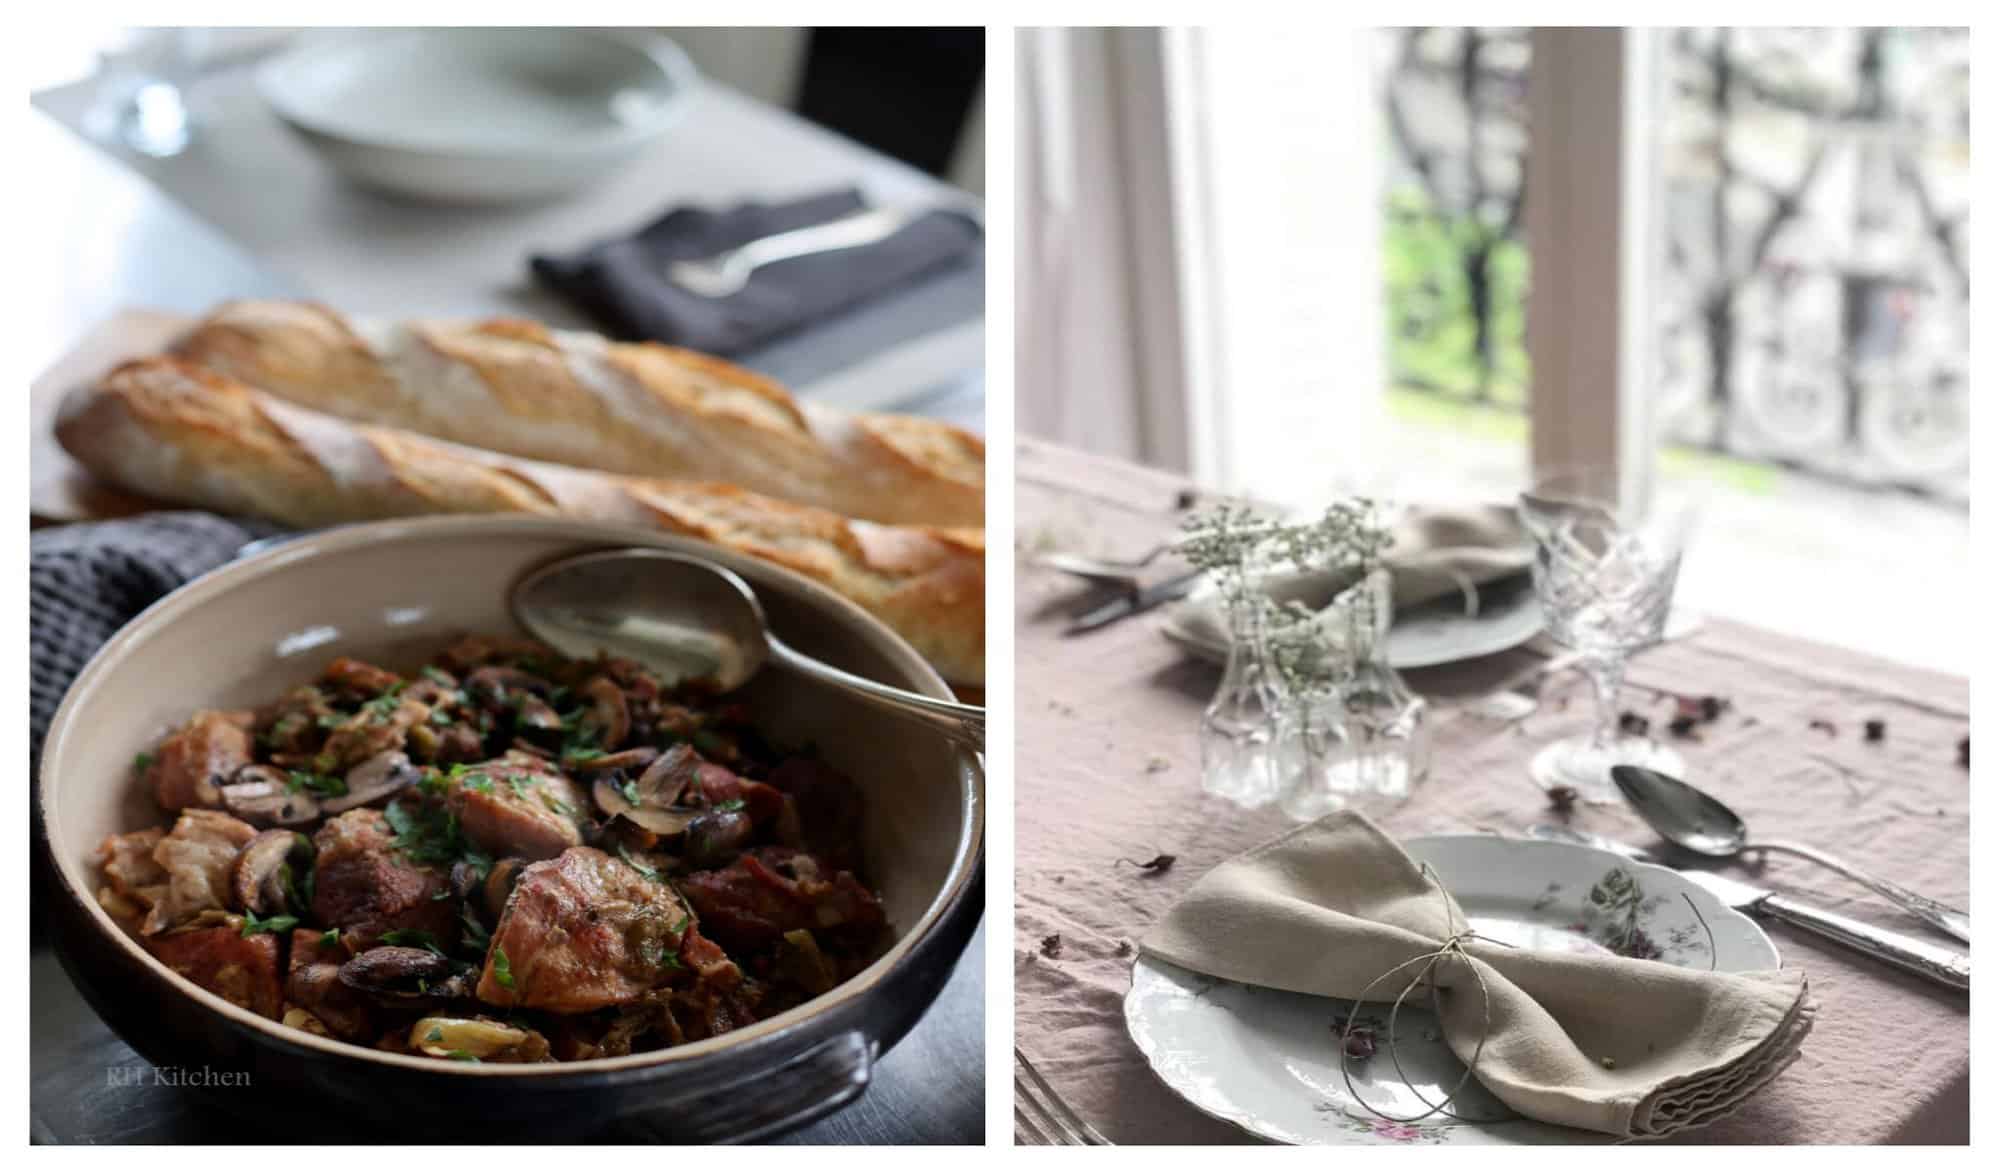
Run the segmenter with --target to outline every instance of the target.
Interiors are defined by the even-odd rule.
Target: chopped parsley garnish
[[[254,935],[267,933],[274,934],[286,932],[297,926],[300,920],[297,916],[285,914],[270,917],[267,919],[258,917],[254,911],[246,910],[244,925],[240,934],[246,938]]]
[[[680,970],[686,967],[675,952],[663,946],[661,951],[660,964],[666,968]]]
[[[331,947],[336,946],[340,943],[341,931],[337,928],[331,928],[322,933],[320,943],[322,947]]]
[[[386,719],[395,711],[399,704],[399,695],[407,685],[407,681],[399,680],[375,698],[364,703],[361,707],[362,712],[367,714],[371,723],[378,723]]]
[[[516,986],[509,959],[504,949],[496,944],[492,949],[491,956],[494,976],[497,983],[503,988],[511,990]]]
[[[445,1056],[453,1060],[477,1064],[481,1061],[478,1057],[462,1049],[455,1049],[447,1052]]]
[[[617,787],[618,791],[627,802],[635,806],[641,805],[641,801],[635,780],[628,779]]]
[[[443,1040],[443,1032],[440,1026],[433,1026],[431,1030],[425,1035],[426,1042],[437,1042]]]
[[[621,858],[648,880],[660,881],[662,877],[660,871],[642,862],[630,854],[625,846],[621,842],[617,849]]]
[[[542,799],[545,806],[555,813],[568,817],[574,815],[574,807],[550,794],[544,793]]]
[[[440,956],[445,955],[437,937],[428,931],[408,929],[397,929],[383,933],[380,938],[383,943],[396,946],[422,948]]]
[[[149,769],[154,760],[153,754],[146,752],[139,752],[133,760],[133,767],[136,772],[143,774]]]
[[[506,779],[516,797],[525,798],[529,790],[539,783],[540,778],[533,778],[519,774],[510,774]]]
[[[346,723],[349,718],[345,713],[333,712],[318,717],[315,722],[320,729],[332,729],[337,728]]]
[[[460,916],[463,929],[460,947],[483,954],[490,943],[490,935],[474,914],[469,903],[461,906]]]
[[[453,723],[453,717],[441,707],[432,710],[428,718],[429,723],[434,726],[444,727]]]
[[[458,860],[469,851],[460,832],[457,815],[436,806],[419,806],[414,810],[399,799],[393,799],[384,810],[384,815],[394,833],[393,846],[415,862],[447,865]]]
[[[727,812],[741,811],[745,806],[745,801],[740,798],[732,798],[716,804],[711,808],[718,811]]]
[[[320,797],[339,797],[348,794],[348,788],[344,779],[326,774],[296,770],[287,773],[287,789],[294,793],[307,790]]]
[[[458,779],[463,788],[482,794],[492,794],[494,789],[492,778],[485,773],[473,772],[464,775]]]
[[[450,688],[455,687],[456,683],[451,676],[434,666],[426,665],[421,670],[421,674],[427,679],[443,687]]]

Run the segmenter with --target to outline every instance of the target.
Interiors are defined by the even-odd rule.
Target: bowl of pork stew
[[[935,734],[773,669],[726,696],[695,683],[670,685],[629,659],[566,657],[524,635],[508,614],[507,588],[538,565],[589,550],[645,545],[707,556],[750,581],[780,636],[846,669],[937,697],[950,691],[906,643],[854,606],[790,572],[694,541],[540,518],[437,518],[347,527],[301,538],[193,581],[133,620],[80,673],[49,731],[38,788],[40,841],[54,878],[58,952],[93,1007],[155,1064],[244,1072],[261,1111],[330,1113],[405,1139],[579,1138],[631,1114],[680,1139],[751,1139],[812,1120],[864,1093],[871,1064],[912,1026],[940,989],[979,916],[984,787],[977,760]]]

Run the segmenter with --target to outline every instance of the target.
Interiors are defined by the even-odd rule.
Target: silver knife
[[[1186,596],[1203,576],[1201,570],[1191,570],[1119,596],[1073,619],[1066,632],[1073,635],[1094,630]]]
[[[1787,923],[1960,991],[1969,990],[1971,961],[1969,955],[1914,937],[1824,910],[1713,872],[1675,869],[1679,875],[1712,894],[1734,910]],[[1605,837],[1545,824],[1528,827],[1530,837],[1588,845],[1641,862],[1660,863],[1650,852]]]

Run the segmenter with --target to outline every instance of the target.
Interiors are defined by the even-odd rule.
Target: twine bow
[[[1341,1074],[1351,1098],[1378,1118],[1394,1123],[1409,1125],[1440,1114],[1465,1123],[1500,1123],[1519,1116],[1508,1115],[1486,1120],[1456,1113],[1450,1107],[1472,1077],[1491,1030],[1491,1004],[1486,982],[1464,946],[1475,940],[1506,947],[1513,945],[1478,933],[1467,924],[1450,933],[1436,949],[1395,966],[1369,982],[1354,999],[1356,1009],[1377,985],[1414,966],[1422,966],[1390,1005],[1388,1051],[1397,1074],[1409,1091],[1430,1109],[1411,1118],[1391,1115],[1366,1102],[1355,1088],[1349,1066],[1348,1041],[1354,1030],[1356,1013],[1350,1010],[1340,1037]],[[1477,980],[1482,999],[1482,1023],[1479,1039],[1461,1077],[1441,1102],[1432,1103],[1415,1085],[1401,1066],[1396,1035],[1396,1020],[1406,998],[1428,980],[1434,1013],[1443,1021],[1440,989],[1433,978],[1440,964],[1453,957],[1461,961]],[[1463,918],[1428,862],[1418,865],[1436,888],[1445,907],[1447,928]]]

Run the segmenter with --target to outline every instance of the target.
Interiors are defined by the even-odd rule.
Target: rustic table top
[[[1016,1040],[1072,1107],[1117,1142],[1241,1142],[1245,1135],[1184,1103],[1155,1078],[1126,1032],[1122,1013],[1134,943],[1192,881],[1219,862],[1290,827],[1276,808],[1247,811],[1201,792],[1195,727],[1219,672],[1180,653],[1146,616],[1072,638],[1065,618],[1088,599],[1070,578],[1032,567],[1017,556]],[[1694,634],[1636,657],[1623,705],[1665,723],[1674,693],[1726,697],[1731,707],[1695,741],[1677,742],[1694,776],[1765,833],[1822,845],[1930,895],[1966,907],[1969,893],[1969,775],[1956,758],[1969,728],[1968,682],[1710,618]],[[1801,1061],[1734,1117],[1686,1137],[1692,1143],[1965,1142],[1969,1131],[1969,999],[1788,928],[1765,923],[1787,966],[1804,968],[1820,1008]],[[1574,673],[1549,680],[1540,712],[1514,727],[1451,711],[1451,698],[1481,694],[1546,648],[1533,648],[1406,676],[1433,701],[1433,769],[1408,802],[1379,819],[1394,833],[1518,831],[1555,818],[1525,768],[1536,747],[1589,726],[1589,688]],[[1056,546],[1105,553],[1141,551],[1176,528],[1185,480],[1025,439],[1017,444],[1017,552]],[[1728,870],[1838,912],[1922,936],[1928,928],[1856,886],[1803,862],[1774,857],[1759,869]],[[1575,827],[1644,845],[1654,839],[1623,806],[1592,806],[1571,815]],[[1175,854],[1172,869],[1153,876],[1114,861]],[[1863,721],[1885,721],[1883,741],[1864,741]]]

